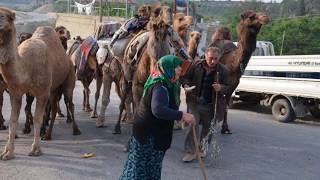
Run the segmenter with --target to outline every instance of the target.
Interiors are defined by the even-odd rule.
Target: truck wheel
[[[311,115],[316,118],[320,118],[320,109],[316,107],[311,107],[310,110]]]
[[[295,120],[295,114],[293,108],[291,106],[290,102],[286,99],[278,99],[273,103],[272,108],[272,113],[276,120],[280,122],[286,123],[291,122]]]

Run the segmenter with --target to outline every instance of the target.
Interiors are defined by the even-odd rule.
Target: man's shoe
[[[182,161],[188,163],[186,162],[190,162],[194,160],[194,155],[190,153],[187,153],[182,159]]]

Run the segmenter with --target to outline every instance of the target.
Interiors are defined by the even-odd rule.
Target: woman
[[[182,62],[178,57],[171,55],[166,55],[157,62],[156,68],[150,75],[144,86],[143,96],[134,117],[133,134],[131,138],[129,154],[122,174],[119,180],[156,180],[161,179],[161,174],[162,162],[166,151],[171,145],[174,120],[182,120],[190,124],[194,124],[195,120],[194,115],[184,112],[178,111],[180,100],[180,84],[178,80],[181,74],[181,68]]]

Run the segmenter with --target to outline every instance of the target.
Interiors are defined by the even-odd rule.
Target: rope
[[[205,180],[207,180],[206,172],[205,171],[205,167],[200,155],[199,144],[197,140],[196,132],[195,127],[195,125],[192,126],[193,137],[195,145],[196,151],[196,157],[198,160],[200,167],[202,175],[204,179]]]

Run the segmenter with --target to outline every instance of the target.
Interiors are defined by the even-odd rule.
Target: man
[[[110,43],[110,47],[112,47],[117,40],[120,39],[127,37],[129,34],[137,32],[145,28],[149,20],[151,13],[151,6],[149,5],[142,5],[138,10],[138,14],[133,17],[125,22],[114,34]]]
[[[215,110],[215,105],[217,105],[216,113],[216,119],[222,118],[224,111],[223,112],[224,95],[228,90],[229,86],[227,78],[229,72],[227,68],[219,62],[220,57],[221,57],[219,48],[215,47],[208,47],[205,52],[205,58],[199,61],[195,61],[190,67],[188,71],[182,80],[182,83],[185,88],[187,86],[195,88],[187,88],[192,90],[186,90],[186,100],[187,104],[188,112],[194,115],[196,119],[196,132],[199,137],[199,124],[203,125],[200,137],[200,142],[208,134],[211,122],[214,116]],[[195,150],[195,145],[193,140],[192,127],[189,128],[185,141],[185,151],[186,153],[183,159],[184,162],[188,162],[192,161],[196,157],[194,156]],[[215,104],[217,97],[218,103]]]

